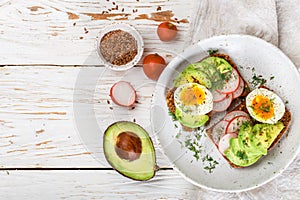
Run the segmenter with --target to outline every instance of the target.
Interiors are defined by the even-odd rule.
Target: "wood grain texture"
[[[21,66],[17,67],[8,67],[0,68],[0,125],[1,167],[85,167],[108,167],[104,158],[102,146],[103,131],[112,123],[119,120],[135,121],[151,133],[150,118],[150,105],[155,83],[146,79],[141,68],[137,67],[125,72],[114,72],[101,67],[60,67],[30,67]],[[110,98],[109,93],[110,87],[118,80],[130,81],[137,91],[138,101],[134,106],[128,109],[114,105]],[[163,155],[157,149],[158,166],[170,166]]]
[[[234,193],[227,193],[215,192],[196,187],[186,181],[174,171],[170,170],[166,170],[158,171],[155,177],[149,181],[143,182],[134,181],[123,177],[113,170],[45,170],[23,171],[0,171],[0,194],[3,199],[96,199],[145,199],[149,200],[156,199],[196,199],[200,200],[205,199],[222,199],[245,200],[258,200],[267,198],[274,199],[288,199],[293,200],[299,198],[300,184],[299,166],[294,165],[276,179],[261,187],[246,192]]]
[[[18,199],[22,197],[22,199],[150,199],[193,199],[197,198],[198,192],[198,188],[192,185],[183,179],[177,174],[171,171],[160,171],[155,178],[146,182],[136,182],[122,177],[114,171],[62,171],[56,170],[54,171],[14,171],[0,172],[1,181],[0,186],[0,194],[3,199]]]
[[[189,21],[194,0],[190,0],[183,3],[179,0],[170,1],[164,0],[145,0],[141,1],[131,0],[108,1],[104,0],[96,0],[80,1],[70,0],[66,1],[54,0],[30,0],[26,1],[18,0],[13,1],[2,1],[0,4],[0,65],[31,65],[35,64],[74,65],[99,65],[100,63],[94,47],[95,39],[98,32],[105,26],[113,22],[124,22],[133,25],[141,34],[144,39],[145,47],[145,54],[152,52],[156,52],[161,54],[170,60],[173,55],[182,51],[185,43],[190,39],[187,37],[188,33]],[[159,40],[156,31],[157,26],[161,21],[172,21],[177,24],[179,32],[178,36],[175,42],[164,43]]]

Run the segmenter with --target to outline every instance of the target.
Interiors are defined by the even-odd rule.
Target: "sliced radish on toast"
[[[243,123],[249,121],[250,123],[250,117],[248,116],[236,116],[238,117],[234,117],[228,124],[226,129],[226,133],[230,133],[239,132],[239,130]]]
[[[224,84],[222,89],[218,89],[218,90],[220,93],[224,93],[226,94],[235,92],[238,88],[240,84],[240,77],[236,69],[232,68],[232,72],[230,77],[229,78],[225,83],[226,84]]]
[[[225,99],[226,98],[226,94],[218,92],[217,90],[213,90],[212,92],[213,98],[213,102],[219,102]]]
[[[221,100],[223,101],[215,102],[213,104],[213,111],[217,112],[221,112],[227,110],[230,105],[232,101],[233,97],[232,93],[228,94],[227,94],[225,99]]]
[[[113,102],[118,105],[126,107],[130,107],[131,106],[135,103],[136,99],[136,92],[132,85],[128,82],[124,81],[119,81],[112,86],[110,90],[110,95]]]
[[[228,149],[230,146],[230,139],[232,138],[236,138],[239,136],[235,133],[229,133],[231,134],[226,134],[220,139],[218,147],[219,151],[224,155],[224,151]]]
[[[234,118],[238,116],[244,116],[249,117],[248,113],[247,113],[243,111],[235,110],[237,111],[232,111],[226,114],[223,120],[228,121],[228,122],[232,120]]]
[[[245,83],[244,82],[240,76],[240,82],[239,86],[237,90],[233,92],[233,97],[234,99],[239,97],[243,94],[244,90]]]
[[[212,127],[211,138],[217,146],[220,140],[220,138],[221,138],[225,135],[226,131],[226,128],[229,122],[223,120],[219,122]]]

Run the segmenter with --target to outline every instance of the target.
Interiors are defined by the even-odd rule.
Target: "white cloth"
[[[191,41],[194,43],[200,40],[217,35],[228,34],[247,34],[256,36],[265,40],[281,48],[284,53],[289,56],[296,66],[300,69],[300,0],[201,0],[196,4],[194,13],[195,13],[193,21],[194,23],[191,27],[190,33]]]
[[[279,47],[284,53],[290,57],[290,58],[298,68],[299,71],[300,69],[300,0],[277,0],[278,27],[279,35]]]

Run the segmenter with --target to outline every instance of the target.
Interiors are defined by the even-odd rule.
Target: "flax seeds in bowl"
[[[131,26],[123,23],[119,23],[117,24],[113,24],[104,28],[98,35],[96,41],[97,51],[101,60],[105,65],[114,70],[121,71],[126,70],[132,67],[137,64],[141,57],[143,53],[143,42],[142,38],[138,32]]]

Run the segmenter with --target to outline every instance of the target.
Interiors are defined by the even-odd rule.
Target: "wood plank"
[[[119,120],[135,121],[151,133],[150,118],[150,104],[155,82],[146,79],[141,68],[137,67],[125,72],[116,72],[100,67],[79,67],[75,68],[69,67],[30,67],[21,66],[17,67],[8,67],[0,68],[0,130],[1,168],[12,167],[108,167],[104,158],[102,146],[103,131],[112,123]],[[108,89],[118,80],[130,81],[137,91],[138,99],[134,109],[121,108],[111,102]],[[159,150],[157,150],[158,166],[170,166]]]
[[[177,174],[171,171],[160,171],[154,179],[146,182],[136,182],[123,177],[113,171],[44,171],[38,171],[9,171],[0,173],[1,178],[0,189],[1,197],[5,199],[18,199],[22,197],[22,199],[106,199],[194,199],[198,194],[198,188],[185,181]]]
[[[53,0],[30,0],[26,1],[19,0],[15,1],[1,1],[0,6],[0,65],[32,65],[36,64],[63,65],[100,65],[94,46],[95,40],[97,34],[104,26],[113,22],[124,22],[133,25],[141,34],[144,39],[145,45],[145,54],[152,52],[156,52],[161,54],[169,60],[176,54],[182,51],[186,43],[189,41],[188,34],[189,23],[193,6],[195,0],[191,0],[183,2],[179,0],[170,1],[166,0],[144,0],[141,2],[135,0],[103,1],[94,0],[80,1],[71,0],[67,1]],[[167,43],[160,41],[156,33],[157,25],[162,21],[172,21],[177,24],[179,31],[176,41]]]
[[[237,199],[264,199],[268,198],[273,199],[299,199],[300,184],[299,167],[296,167],[290,168],[276,179],[258,188],[246,192],[236,193],[223,193],[211,191],[194,186],[186,181],[173,170],[166,170],[158,171],[156,175],[152,180],[144,182],[139,182],[128,179],[111,170],[42,170],[26,171],[22,170],[14,171],[0,171],[0,194],[3,199],[96,199]]]

